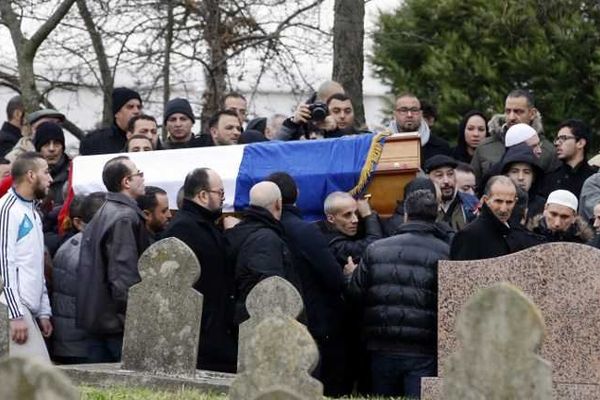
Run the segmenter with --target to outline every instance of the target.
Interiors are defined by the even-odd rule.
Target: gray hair
[[[327,215],[335,214],[338,209],[338,204],[339,200],[348,199],[355,200],[351,195],[345,192],[340,191],[336,191],[329,194],[326,198],[324,202],[324,214]]]
[[[508,177],[503,175],[497,175],[492,177],[491,177],[486,184],[484,191],[484,195],[490,196],[493,185],[497,183],[504,185],[513,186],[515,189],[515,193],[516,191],[516,186],[512,180]]]

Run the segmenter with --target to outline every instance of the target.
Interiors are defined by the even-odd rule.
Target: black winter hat
[[[138,99],[142,104],[142,100],[138,92],[125,87],[118,87],[113,90],[112,95],[112,107],[113,117],[130,99]]]
[[[65,144],[65,137],[63,131],[61,127],[55,123],[51,122],[44,122],[38,126],[34,135],[33,143],[37,152],[41,151],[42,146],[53,140],[57,141],[61,143],[64,150]]]
[[[181,113],[189,117],[192,121],[193,124],[195,121],[194,115],[190,104],[188,100],[183,98],[175,98],[170,100],[167,104],[165,108],[164,117],[164,124],[165,124],[170,115],[177,113]]]
[[[429,173],[436,169],[443,167],[449,167],[454,168],[458,165],[457,161],[453,158],[445,155],[438,154],[426,160],[424,167],[424,172]]]

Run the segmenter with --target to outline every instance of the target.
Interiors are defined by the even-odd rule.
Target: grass
[[[88,387],[80,387],[81,397],[82,400],[227,400],[227,396],[225,395],[207,393],[194,390],[183,390],[175,392],[158,391],[140,388],[132,388],[116,387],[108,389],[103,389]],[[362,400],[383,400],[384,398],[380,397],[370,397],[366,398],[352,397],[347,399]],[[388,400],[404,400],[400,397],[386,398]]]

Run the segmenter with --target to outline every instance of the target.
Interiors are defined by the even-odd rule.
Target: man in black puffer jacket
[[[257,283],[271,276],[279,276],[287,280],[302,294],[298,276],[294,268],[292,256],[283,237],[283,228],[280,222],[282,210],[282,202],[280,189],[272,182],[260,182],[252,187],[250,191],[250,206],[243,212],[243,221],[225,233],[228,244],[228,255],[230,260],[235,267],[236,301],[235,320],[238,324],[246,320],[249,316],[245,306],[247,296]]]
[[[446,232],[436,227],[437,203],[433,194],[426,190],[416,190],[405,199],[406,223],[399,228],[395,236],[377,241],[368,247],[358,268],[354,271],[348,287],[349,294],[363,298],[365,302],[365,313],[363,328],[371,358],[371,373],[374,394],[385,396],[407,396],[420,397],[420,377],[437,375],[437,261],[449,258],[449,238]]]

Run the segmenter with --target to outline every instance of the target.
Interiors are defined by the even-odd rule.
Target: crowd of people
[[[65,116],[57,110],[45,109],[25,115],[20,96],[9,100],[6,120],[0,132],[0,176],[0,271],[4,286],[2,302],[8,306],[10,325],[10,354],[40,357],[60,364],[120,361],[129,287],[139,282],[138,258],[153,241],[174,236],[188,245],[202,265],[202,274],[194,286],[204,297],[197,368],[228,372],[236,371],[238,327],[248,316],[244,301],[254,286],[267,276],[284,276],[301,294],[306,308],[300,318],[319,345],[320,363],[313,374],[323,382],[326,395],[339,396],[356,392],[420,397],[420,377],[437,375],[437,265],[439,260],[474,260],[510,254],[543,243],[565,241],[600,247],[600,175],[585,157],[593,134],[583,121],[568,118],[559,126],[553,140],[548,139],[531,92],[518,89],[507,94],[503,113],[490,117],[478,110],[467,113],[459,125],[455,148],[435,133],[435,110],[410,93],[398,95],[389,129],[393,133],[420,132],[422,171],[405,188],[393,215],[384,217],[371,208],[368,198],[356,198],[345,192],[332,192],[323,200],[323,221],[306,221],[297,205],[298,189],[294,178],[285,171],[275,171],[249,190],[249,207],[238,217],[222,215],[225,191],[221,176],[211,168],[196,168],[188,172],[179,192],[176,215],[164,189],[144,185],[144,174],[125,153],[284,140],[332,138],[366,132],[355,125],[352,101],[337,82],[325,82],[309,102],[300,104],[291,118],[279,114],[247,121],[247,100],[237,92],[226,95],[221,108],[208,122],[206,132],[196,135],[192,132],[195,116],[188,100],[177,97],[167,103],[162,120],[167,136],[159,138],[157,119],[143,113],[142,99],[134,89],[116,88],[113,93],[114,124],[87,134],[80,143],[80,155],[119,153],[103,165],[102,180],[107,190],[67,199],[69,163],[62,126]]]

